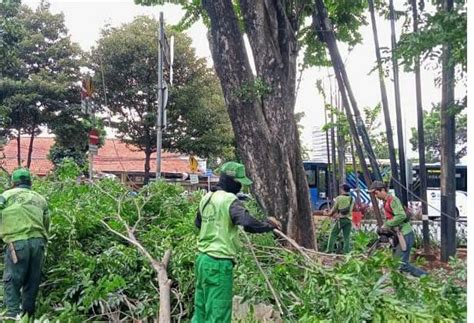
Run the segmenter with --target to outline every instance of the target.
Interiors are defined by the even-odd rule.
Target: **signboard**
[[[191,172],[197,172],[198,168],[198,163],[197,159],[193,156],[190,156],[189,159],[189,164]]]
[[[89,133],[89,144],[92,145],[98,145],[99,143],[99,132],[95,129],[91,129]]]
[[[191,174],[190,177],[190,183],[193,184],[198,184],[199,182],[199,178],[197,174]]]
[[[97,155],[98,153],[98,146],[93,144],[89,144],[89,152],[93,155]]]

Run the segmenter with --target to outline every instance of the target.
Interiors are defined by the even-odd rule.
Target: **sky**
[[[66,25],[73,41],[78,43],[85,50],[89,50],[99,38],[101,29],[107,24],[118,26],[132,21],[135,16],[144,15],[158,18],[160,10],[164,12],[165,24],[176,24],[185,13],[179,6],[168,4],[163,6],[145,7],[134,4],[133,0],[50,0],[52,13],[64,13]],[[376,73],[369,74],[375,65],[375,55],[371,25],[361,27],[363,43],[356,46],[350,53],[345,46],[340,45],[341,53],[346,63],[346,67],[353,91],[360,109],[364,107],[373,107],[380,102],[380,91],[378,77]],[[295,108],[296,112],[304,112],[305,116],[302,121],[304,128],[302,139],[305,146],[311,148],[311,132],[314,126],[322,126],[324,122],[324,102],[323,98],[316,89],[316,83],[318,79],[324,80],[326,89],[329,89],[328,75],[333,73],[332,69],[322,68],[310,68],[303,72]],[[411,134],[410,128],[415,127],[417,122],[416,111],[416,103],[415,80],[413,73],[404,73],[400,66],[400,80],[402,111],[405,128],[405,142],[408,158],[417,158],[417,153],[411,150],[411,146],[408,141]],[[441,89],[435,85],[436,72],[422,68],[422,83],[423,103],[425,110],[429,110],[434,103],[438,103],[441,98]],[[191,39],[197,55],[206,58],[212,67],[212,59],[206,35],[208,29],[200,22],[196,22],[186,33]],[[390,47],[390,22],[379,17],[377,23],[380,47]],[[395,126],[395,105],[392,79],[386,78],[386,85],[393,126]],[[41,0],[22,0],[24,4],[34,8],[39,4]],[[461,86],[455,90],[458,97],[462,97],[466,89]],[[395,9],[401,9],[405,0],[395,0]],[[397,25],[397,37],[401,30],[401,21]]]

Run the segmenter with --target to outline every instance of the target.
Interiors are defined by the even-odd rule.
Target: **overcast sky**
[[[132,0],[51,0],[51,11],[55,13],[64,12],[65,22],[73,41],[77,42],[85,50],[89,50],[99,38],[101,29],[107,24],[115,26],[132,21],[135,16],[146,15],[157,18],[160,11],[164,11],[165,23],[174,24],[178,22],[185,12],[178,6],[172,5],[145,7],[135,5]],[[378,78],[375,72],[368,76],[368,72],[375,66],[375,56],[371,26],[362,27],[363,42],[348,53],[345,46],[341,46],[341,50],[354,93],[360,108],[367,106],[373,107],[380,102],[380,92]],[[304,71],[296,103],[296,112],[303,111],[306,116],[302,122],[304,128],[303,141],[309,148],[311,144],[311,131],[314,125],[319,126],[324,125],[324,105],[322,96],[317,92],[315,84],[318,79],[327,80],[328,73],[332,74],[332,70],[313,68]],[[406,130],[406,134],[410,135],[410,128],[416,126],[416,98],[414,74],[401,72],[400,77],[402,108]],[[437,75],[433,71],[422,69],[422,81],[423,101],[425,109],[429,110],[432,104],[440,101],[441,95],[441,89],[435,86],[434,80]],[[193,25],[186,33],[191,37],[198,56],[207,58],[211,65],[212,61],[206,34],[207,30],[201,22]],[[390,25],[388,21],[378,19],[379,40],[381,47],[390,47]],[[392,116],[392,125],[395,125],[395,108],[393,92],[393,82],[387,78],[386,82],[389,98],[389,104]],[[21,2],[35,8],[41,0],[24,0]],[[401,9],[405,0],[395,0],[396,9]],[[464,95],[465,89],[459,88],[456,95],[460,97]],[[408,157],[417,157],[417,153],[408,151]],[[406,139],[408,150],[411,147]],[[398,29],[398,37],[400,33],[400,25]]]

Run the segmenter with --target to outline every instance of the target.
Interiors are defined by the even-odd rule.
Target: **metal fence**
[[[456,238],[457,246],[460,247],[467,246],[467,220],[458,220],[456,223]],[[431,221],[430,219],[429,223],[430,239],[431,243],[435,243],[436,245],[440,245],[441,237],[441,221]],[[361,229],[365,231],[373,231],[375,232],[377,228],[377,224],[375,220],[363,220],[361,224]],[[417,239],[422,239],[422,221],[411,221],[412,227]]]

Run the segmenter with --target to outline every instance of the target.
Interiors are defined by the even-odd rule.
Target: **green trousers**
[[[211,322],[214,323],[231,323],[232,313],[233,283],[233,262],[228,259],[217,259],[209,256],[201,252],[197,258],[195,270],[196,280],[194,314],[192,320],[193,323]]]
[[[22,312],[31,317],[34,315],[35,307],[35,303],[39,288],[45,248],[46,243],[45,239],[39,238],[33,238],[26,240],[21,240],[13,242],[14,247],[17,259],[16,263],[13,262],[12,253],[7,243],[5,247],[5,266],[3,275],[4,289],[4,302],[7,308],[6,316],[14,317]]]
[[[334,253],[334,247],[337,237],[342,229],[343,237],[343,250],[344,254],[349,253],[350,251],[350,235],[352,227],[352,223],[351,219],[345,217],[341,218],[335,222],[330,234],[330,237],[328,243],[327,249],[327,253]]]

